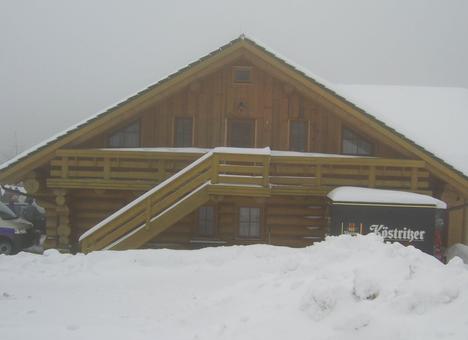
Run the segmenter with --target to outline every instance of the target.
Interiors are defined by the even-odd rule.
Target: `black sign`
[[[434,237],[436,209],[432,208],[418,207],[393,206],[354,205],[340,204],[332,204],[330,212],[330,232],[332,235],[349,234],[367,234],[372,232],[383,237],[385,241],[398,242],[404,245],[411,245],[431,255],[434,255]]]

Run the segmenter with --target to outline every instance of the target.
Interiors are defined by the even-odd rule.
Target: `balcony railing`
[[[232,189],[239,185],[239,194],[244,193],[246,186],[263,194],[295,195],[327,193],[331,188],[344,185],[406,190],[430,193],[429,173],[425,168],[424,161],[317,154],[301,154],[292,152],[272,151],[265,149],[242,149],[217,148],[213,154],[212,175],[213,192],[222,194],[223,186],[227,185]],[[181,151],[177,149],[129,150],[88,149],[90,150],[59,150],[50,165],[50,177],[47,182],[49,187],[58,188],[83,188],[133,190],[148,190],[182,169],[204,154],[204,150]]]

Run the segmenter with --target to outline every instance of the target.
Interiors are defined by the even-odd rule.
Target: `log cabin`
[[[338,94],[329,86],[305,73],[245,36],[241,36],[114,107],[73,127],[7,162],[0,167],[0,184],[21,183],[47,211],[47,236],[45,247],[69,252],[154,247],[193,249],[207,246],[260,243],[301,247],[322,240],[326,232],[325,197],[333,188],[344,185],[401,190],[427,194],[445,201],[449,206],[448,245],[468,241],[468,177],[424,148]]]

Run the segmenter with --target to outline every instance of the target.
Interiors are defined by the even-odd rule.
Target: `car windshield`
[[[5,203],[0,202],[0,218],[6,220],[14,219],[17,218],[16,214],[9,208],[4,204]]]

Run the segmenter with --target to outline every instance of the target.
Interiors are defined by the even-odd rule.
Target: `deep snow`
[[[170,339],[282,339],[425,339],[468,339],[468,270],[458,257],[446,265],[412,247],[404,247],[398,244],[385,244],[375,235],[353,237],[345,235],[330,238],[311,247],[300,249],[262,245],[211,248],[194,251],[142,250],[119,252],[97,252],[86,255],[63,255],[53,250],[46,251],[44,256],[24,253],[12,257],[0,256],[0,326],[2,339]]]

